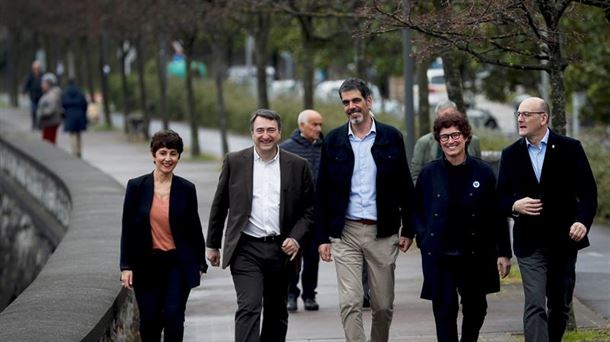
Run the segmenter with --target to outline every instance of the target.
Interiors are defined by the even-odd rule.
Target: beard
[[[364,116],[361,112],[357,111],[352,111],[354,112],[349,113],[349,120],[352,125],[356,125],[361,124],[364,120]]]

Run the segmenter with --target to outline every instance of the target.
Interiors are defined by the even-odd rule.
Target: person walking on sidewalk
[[[156,132],[151,140],[150,147],[155,167],[153,172],[130,180],[127,185],[123,210],[120,256],[121,282],[123,287],[134,290],[140,314],[140,336],[142,341],[160,341],[162,331],[165,341],[183,341],[185,309],[190,290],[200,285],[200,278],[207,269],[205,258],[205,242],[198,213],[197,196],[194,184],[173,173],[183,151],[183,142],[179,135],[172,130]]]
[[[31,125],[32,130],[36,130],[38,127],[37,113],[37,109],[39,101],[43,94],[42,85],[42,78],[43,72],[41,63],[37,60],[32,62],[31,68],[31,72],[28,77],[23,87],[23,93],[28,93],[30,100],[31,121]]]
[[[70,79],[67,86],[62,93],[62,105],[64,112],[63,130],[70,134],[70,141],[73,154],[81,159],[82,153],[82,141],[81,132],[86,130],[88,122],[87,117],[87,111],[88,103],[83,93],[76,84],[74,79]]]
[[[323,261],[329,262],[334,257],[337,274],[340,310],[346,341],[366,341],[362,318],[362,310],[364,293],[362,283],[362,268],[365,261],[368,268],[372,315],[371,342],[388,341],[390,327],[393,315],[395,262],[400,248],[406,252],[408,240],[404,236],[398,237],[402,222],[403,234],[412,231],[410,214],[413,204],[414,190],[409,171],[402,134],[396,129],[373,118],[370,112],[373,100],[370,89],[362,79],[349,78],[340,86],[339,93],[348,122],[330,132],[326,137],[323,145],[316,199],[316,235],[319,242],[319,253]]]
[[[235,315],[235,342],[285,341],[288,324],[287,297],[288,287],[295,265],[293,261],[303,243],[303,239],[310,229],[313,212],[313,185],[309,165],[305,159],[281,149],[278,145],[281,135],[281,120],[276,112],[266,109],[258,109],[251,115],[250,126],[254,147],[227,154],[225,158],[210,213],[207,240],[207,256],[213,267],[220,265],[220,248],[224,236],[222,268],[230,267],[237,296],[237,311]],[[263,315],[261,328],[261,311]]]
[[[301,292],[298,287],[299,279],[299,273],[301,273],[302,296],[305,310],[314,311],[319,309],[319,305],[316,300],[316,291],[318,280],[319,256],[316,243],[311,232],[304,237],[304,239],[300,254],[297,258],[297,269],[291,281],[288,293],[288,298],[287,309],[291,312],[297,311],[298,307],[297,300]],[[297,120],[298,126],[289,138],[279,146],[283,149],[298,155],[306,159],[309,164],[314,184],[316,184],[323,140],[322,129],[323,119],[321,114],[314,110],[305,110],[299,113]],[[300,259],[302,256],[302,272],[299,271]]]
[[[42,131],[42,139],[48,141],[53,144],[56,144],[57,130],[62,121],[63,110],[61,100],[62,93],[60,88],[57,84],[57,77],[51,73],[45,73],[42,78],[42,89],[44,93],[38,104],[37,113],[38,126]]]
[[[575,268],[578,250],[589,246],[588,234],[597,210],[597,186],[586,155],[579,141],[556,133],[548,128],[550,113],[547,103],[539,97],[531,97],[522,101],[515,113],[519,134],[522,138],[503,150],[499,167],[498,188],[503,212],[514,217],[513,245],[521,273],[525,297],[524,316],[525,342],[561,342],[568,321],[575,283]]]
[[[417,244],[421,251],[424,280],[421,297],[432,301],[438,342],[458,342],[457,320],[460,302],[463,316],[460,342],[476,342],[487,312],[486,294],[500,291],[499,275],[503,277],[509,274],[511,253],[507,218],[501,213],[496,192],[496,180],[492,169],[484,162],[477,158],[473,158],[466,152],[472,136],[471,128],[465,115],[455,111],[436,117],[433,127],[433,134],[443,151],[443,157],[427,164],[421,172],[415,188],[416,196],[415,225]]]

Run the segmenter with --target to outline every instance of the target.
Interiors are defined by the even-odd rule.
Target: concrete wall
[[[1,228],[6,226],[7,230],[0,233],[15,241],[22,241],[11,260],[19,260],[26,255],[24,265],[45,259],[36,253],[45,254],[57,246],[36,278],[13,302],[0,313],[0,341],[92,341],[133,340],[136,327],[133,295],[121,290],[119,266],[120,222],[124,190],[116,181],[79,159],[30,135],[11,130],[7,123],[0,122],[0,178],[3,178],[0,201],[3,215]]]

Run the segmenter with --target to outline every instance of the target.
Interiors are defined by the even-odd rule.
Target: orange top
[[[159,249],[165,251],[176,249],[171,231],[169,219],[169,195],[166,199],[162,199],[155,195],[154,194],[150,212],[150,222],[152,234],[153,249]]]

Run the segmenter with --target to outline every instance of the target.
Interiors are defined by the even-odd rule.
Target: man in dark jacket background
[[[42,67],[39,61],[35,60],[32,64],[31,68],[31,72],[28,77],[25,83],[23,88],[23,92],[29,94],[31,104],[31,108],[32,130],[37,129],[37,111],[38,103],[43,94],[42,85],[41,87],[42,79]]]
[[[308,109],[299,113],[297,120],[298,128],[294,130],[290,137],[280,145],[281,148],[305,158],[308,162],[314,183],[315,184],[317,180],[323,138],[322,133],[322,127],[323,119],[321,114],[314,110]],[[319,309],[319,305],[316,301],[316,291],[318,279],[318,275],[319,257],[317,249],[317,245],[312,237],[312,234],[308,234],[302,246],[302,272],[296,271],[289,288],[287,307],[288,311],[294,312],[298,309],[297,300],[301,292],[298,287],[299,277],[300,272],[303,291],[302,296],[305,310],[314,311]]]

